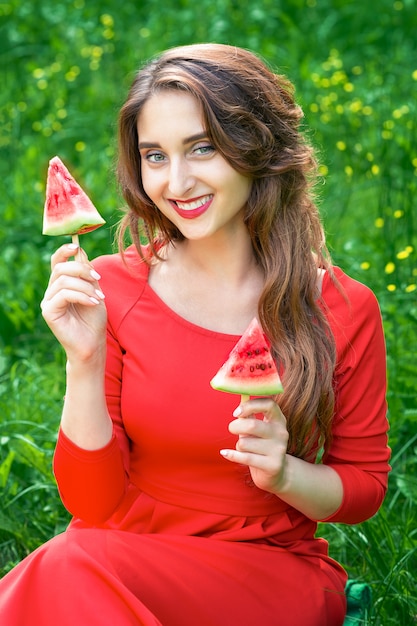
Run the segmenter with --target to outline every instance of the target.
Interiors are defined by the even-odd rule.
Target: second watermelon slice
[[[266,339],[258,321],[255,317],[231,352],[227,360],[221,367],[210,383],[213,388],[217,390],[247,396],[264,396],[273,395],[283,392],[283,387],[275,363],[270,352],[269,343]]]

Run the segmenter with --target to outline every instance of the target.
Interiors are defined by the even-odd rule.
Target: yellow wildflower
[[[112,27],[114,24],[114,20],[112,16],[108,14],[103,14],[100,16],[100,20],[103,25],[108,27]]]

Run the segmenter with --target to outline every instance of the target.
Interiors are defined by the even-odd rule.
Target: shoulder
[[[355,317],[361,314],[367,315],[370,309],[379,312],[379,307],[377,299],[372,290],[364,284],[352,278],[338,267],[333,267],[334,279],[327,273],[323,281],[322,300],[326,308],[331,313],[337,314],[338,313]]]
[[[122,253],[115,253],[98,257],[92,261],[93,268],[100,274],[100,286],[106,298],[106,306],[111,324],[117,327],[127,312],[140,298],[148,280],[149,267],[145,260],[141,257],[134,246],[130,246]],[[145,259],[148,253],[148,249],[144,247],[143,251]]]
[[[149,271],[149,266],[146,261],[148,254],[148,249],[144,246],[143,251],[143,259],[134,246],[129,246],[123,253],[119,252],[113,254],[105,255],[95,258],[92,262],[93,267],[101,276],[101,286],[107,288],[111,291],[115,290],[120,291],[126,287],[131,288],[138,287],[142,284],[147,282]]]
[[[360,338],[383,338],[381,314],[379,304],[375,295],[369,287],[347,275],[339,268],[335,266],[334,271],[335,281],[330,275],[326,275],[323,284],[322,298],[321,305],[327,317],[339,348],[344,345],[349,346]]]
[[[148,265],[144,259],[147,257],[147,248],[143,247],[144,258],[143,260],[133,245],[127,248],[123,253],[119,252],[113,254],[103,255],[96,258],[91,262],[98,273],[114,275],[135,277],[142,277],[147,278],[148,270]]]

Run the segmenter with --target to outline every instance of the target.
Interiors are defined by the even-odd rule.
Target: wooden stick
[[[241,397],[241,403],[247,402],[250,398],[250,395],[244,394],[242,394]]]
[[[81,257],[79,240],[79,236],[77,233],[72,235],[72,242],[73,244],[78,246],[78,249],[76,254],[75,257],[76,260],[81,262]]]

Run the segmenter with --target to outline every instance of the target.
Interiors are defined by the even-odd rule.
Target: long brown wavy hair
[[[221,44],[198,44],[170,49],[148,63],[136,76],[119,117],[119,153],[117,171],[120,187],[128,206],[119,228],[119,245],[122,250],[126,231],[130,231],[133,242],[141,254],[141,242],[146,238],[155,256],[161,244],[184,239],[182,233],[158,210],[145,193],[141,178],[141,163],[138,149],[137,118],[145,102],[154,94],[162,90],[183,90],[193,95],[201,105],[207,134],[211,142],[235,170],[252,178],[252,187],[245,211],[245,220],[251,239],[255,256],[264,274],[264,287],[259,302],[259,320],[272,345],[274,355],[283,374],[284,393],[277,399],[286,418],[290,435],[288,451],[296,456],[312,460],[320,448],[329,444],[334,406],[333,375],[335,364],[335,344],[327,319],[319,305],[318,268],[324,268],[333,275],[322,226],[313,193],[317,167],[313,151],[300,127],[303,114],[294,99],[294,88],[287,78],[274,72],[259,58],[248,50]]]

